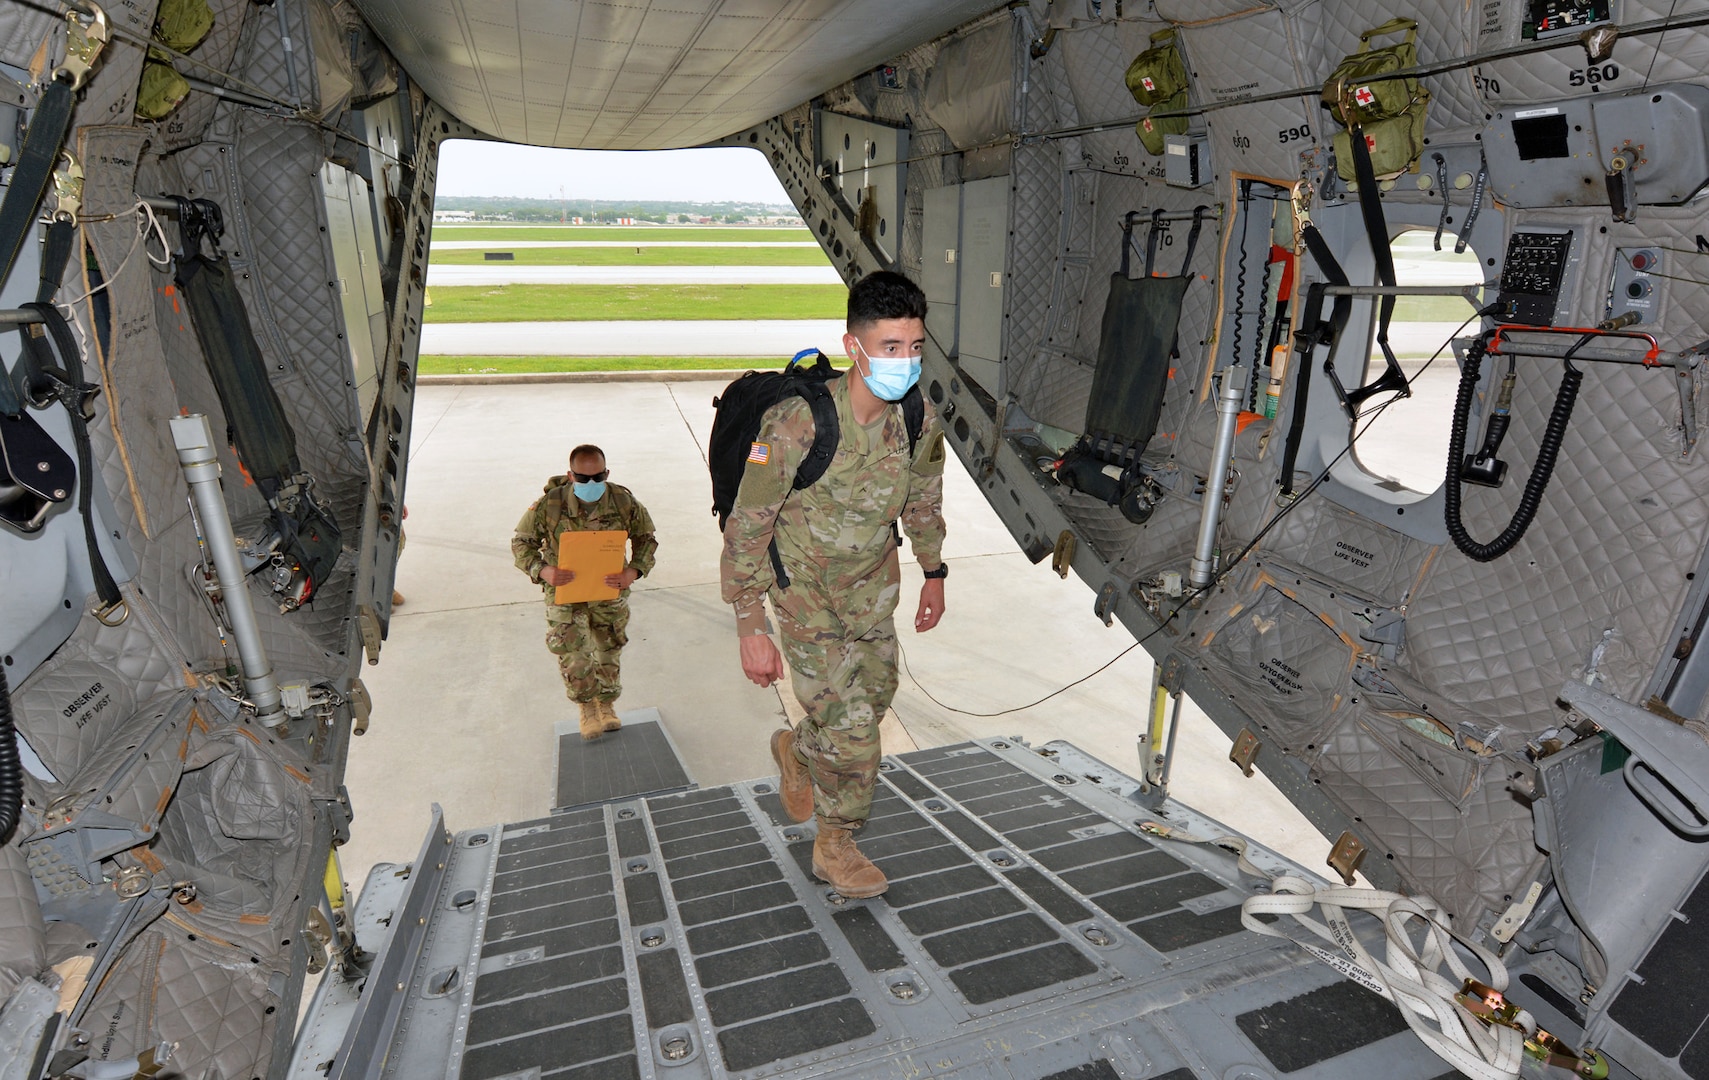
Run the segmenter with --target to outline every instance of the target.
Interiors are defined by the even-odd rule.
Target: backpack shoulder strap
[[[900,399],[909,441],[910,462],[911,462],[924,426],[925,414],[925,403],[918,382]]]
[[[812,414],[815,430],[813,443],[798,468],[793,485],[794,490],[801,490],[810,486],[824,475],[839,444],[840,428],[834,396],[822,380],[802,380],[795,385],[796,393],[807,401]]]

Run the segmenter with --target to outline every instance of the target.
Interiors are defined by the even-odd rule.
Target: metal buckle
[[[1520,1006],[1508,1000],[1503,993],[1468,977],[1454,1000],[1486,1024],[1499,1024],[1522,1032],[1526,1036],[1524,1047],[1526,1055],[1546,1065],[1562,1068],[1588,1080],[1605,1080],[1609,1073],[1608,1061],[1597,1050],[1577,1051],[1542,1028],[1528,1027],[1521,1019],[1523,1012]]]
[[[107,17],[103,9],[91,2],[89,6],[89,21],[86,25],[80,21],[76,11],[66,12],[67,24],[66,53],[62,63],[53,70],[53,78],[68,80],[73,90],[81,89],[104,47],[110,40],[110,29]]]
[[[55,220],[74,222],[83,205],[85,174],[77,158],[67,150],[61,154],[65,164],[52,175],[56,201]]]
[[[97,608],[92,611],[93,616],[104,625],[111,627],[116,627],[124,623],[128,618],[130,613],[127,601],[122,597],[115,602]]]

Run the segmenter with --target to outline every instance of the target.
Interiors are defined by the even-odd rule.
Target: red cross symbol
[[[1375,95],[1368,86],[1358,88],[1355,92],[1354,98],[1357,103],[1362,106],[1369,106],[1375,102]]]
[[[1153,79],[1149,77],[1142,77],[1142,86],[1148,91],[1155,91],[1155,85]]]

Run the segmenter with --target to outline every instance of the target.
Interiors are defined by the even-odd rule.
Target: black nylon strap
[[[1204,216],[1209,210],[1208,205],[1200,204],[1193,209],[1192,220],[1181,268],[1180,276],[1189,276],[1191,272],[1191,266],[1196,247],[1200,234]]]
[[[787,589],[790,584],[790,579],[783,565],[774,536],[768,547],[768,552],[774,572],[774,578],[776,585],[779,589]]]
[[[40,268],[37,303],[49,303],[59,289],[72,253],[77,227],[72,221],[55,219],[48,227]]]
[[[1480,167],[1474,182],[1471,202],[1456,239],[1454,250],[1456,254],[1463,253],[1468,245],[1472,229],[1480,213],[1487,187],[1488,179],[1487,160],[1480,150]]]
[[[38,367],[57,384],[56,389],[70,419],[77,457],[78,501],[94,583],[104,609],[122,604],[122,596],[100,550],[95,530],[92,502],[95,479],[91,442],[85,410],[99,388],[84,382],[80,350],[65,317],[49,302],[23,304],[24,309],[37,313],[43,321],[38,325],[24,325],[19,328],[24,352],[33,354]]]
[[[1362,126],[1355,124],[1349,128],[1349,140],[1354,161],[1360,208],[1379,283],[1387,287],[1396,285],[1393,257],[1377,182]],[[1408,382],[1389,343],[1388,332],[1396,300],[1392,294],[1379,298],[1377,329],[1375,339],[1385,358],[1385,372],[1374,381],[1340,394],[1350,414],[1356,414],[1360,403],[1376,394],[1393,391],[1410,397]]]
[[[44,93],[32,117],[18,162],[0,207],[0,271],[0,278],[9,273],[35,219],[69,128],[73,104],[72,86],[67,82],[55,79]]]
[[[1295,337],[1295,385],[1289,425],[1280,465],[1281,494],[1285,497],[1294,494],[1294,471],[1304,432],[1311,379],[1311,364],[1317,348],[1338,339],[1350,317],[1351,297],[1336,296],[1329,321],[1323,323],[1322,312],[1325,296],[1322,285],[1315,284],[1307,289],[1307,299]],[[1313,225],[1307,223],[1302,229],[1302,238],[1328,284],[1345,285],[1348,279],[1323,237]]]
[[[1164,211],[1160,208],[1153,211],[1151,218],[1151,225],[1148,235],[1146,256],[1144,268],[1144,276],[1149,277],[1153,274],[1159,237],[1162,227],[1162,218]]]
[[[1432,155],[1436,168],[1437,187],[1442,199],[1442,206],[1433,242],[1433,250],[1441,251],[1442,235],[1446,228],[1451,210],[1450,193],[1446,160],[1443,154],[1437,152]]]

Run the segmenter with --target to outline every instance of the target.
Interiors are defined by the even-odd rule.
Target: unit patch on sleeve
[[[769,444],[754,442],[747,457],[747,462],[764,465],[769,463],[770,448]]]

